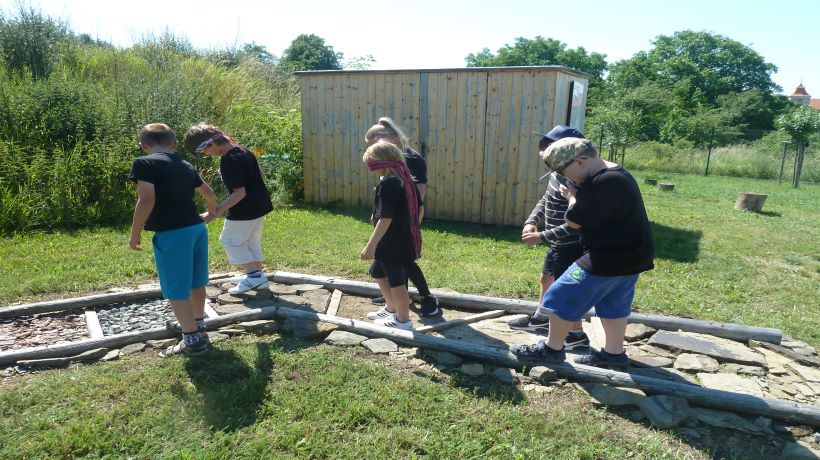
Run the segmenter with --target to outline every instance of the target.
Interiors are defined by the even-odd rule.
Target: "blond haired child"
[[[129,245],[134,250],[141,250],[141,230],[155,231],[152,241],[156,266],[163,296],[169,300],[182,332],[182,341],[159,353],[163,357],[178,355],[193,355],[205,352],[211,347],[204,329],[205,287],[208,281],[208,239],[206,227],[193,199],[195,190],[201,194],[211,210],[217,207],[216,197],[210,186],[203,181],[192,165],[175,153],[177,142],[174,132],[166,125],[154,122],[142,128],[139,135],[140,149],[147,154],[134,160],[128,179],[138,183],[138,199],[134,212]]]
[[[422,205],[419,213],[421,221],[424,210],[424,202],[428,180],[426,162],[420,154],[409,147],[408,138],[392,119],[383,117],[365,133],[365,141],[369,147],[380,140],[385,140],[397,146],[400,150],[417,188]],[[414,259],[405,268],[409,279],[416,286],[421,297],[421,307],[418,313],[424,317],[434,316],[440,314],[439,304],[437,298],[431,294],[427,281],[421,269]],[[373,303],[377,305],[384,305],[386,300],[382,297],[373,299]]]
[[[214,211],[205,217],[207,222],[225,213],[225,220],[220,240],[228,256],[230,263],[242,266],[246,275],[239,280],[237,285],[227,291],[232,294],[240,294],[248,291],[267,288],[269,284],[263,272],[263,257],[261,239],[264,216],[273,210],[271,199],[264,182],[264,175],[255,156],[245,148],[239,145],[229,136],[213,125],[201,123],[189,128],[184,137],[185,147],[190,153],[198,152],[207,155],[220,157],[220,175],[230,194]]]
[[[373,260],[369,272],[376,280],[387,304],[377,312],[368,314],[368,318],[374,320],[374,324],[408,330],[413,328],[409,315],[409,297],[407,289],[407,265],[419,257],[421,249],[421,237],[419,229],[419,210],[421,203],[410,172],[397,146],[384,140],[380,140],[368,147],[363,156],[363,160],[370,171],[379,174],[381,178],[376,188],[373,215],[374,231],[359,256],[364,260]]]

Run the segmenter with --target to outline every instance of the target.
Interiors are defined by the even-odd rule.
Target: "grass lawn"
[[[391,358],[377,359],[358,350],[336,348],[272,336],[265,338],[236,338],[220,343],[208,359],[162,360],[147,352],[118,361],[25,375],[0,384],[0,458],[132,457],[137,458],[650,458],[770,458],[772,446],[761,439],[715,430],[696,442],[684,443],[675,431],[657,431],[630,420],[629,413],[593,408],[586,398],[567,385],[545,394],[522,393],[522,388],[419,369]],[[820,187],[805,183],[798,191],[772,182],[733,178],[654,174],[677,185],[675,191],[662,193],[641,184],[657,245],[656,269],[641,277],[635,302],[640,311],[775,327],[814,345],[820,345],[818,306],[820,295]],[[148,281],[154,274],[150,250],[137,253],[127,249],[127,228],[19,235],[0,240],[0,305],[91,292]],[[425,254],[420,263],[432,285],[470,293],[534,299],[544,247],[528,248],[519,241],[520,229],[431,221],[424,224]],[[267,218],[264,245],[270,268],[367,280],[366,264],[357,257],[370,232],[366,212],[303,207],[278,210]],[[764,214],[735,212],[731,207],[740,190],[769,193]],[[218,239],[221,222],[210,225],[212,272],[229,269]]]

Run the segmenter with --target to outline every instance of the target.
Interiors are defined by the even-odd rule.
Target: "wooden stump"
[[[670,191],[674,189],[674,184],[672,183],[659,183],[657,188],[661,191]]]
[[[657,185],[657,179],[651,178],[645,178],[644,182],[649,185]]]
[[[737,210],[757,212],[761,211],[768,195],[764,194],[750,192],[740,192],[734,207]]]

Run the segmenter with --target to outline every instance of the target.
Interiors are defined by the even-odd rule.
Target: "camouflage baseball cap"
[[[564,168],[570,164],[574,159],[587,153],[595,152],[591,142],[586,139],[569,137],[560,139],[552,144],[545,150],[541,156],[548,168],[552,171],[560,172]]]

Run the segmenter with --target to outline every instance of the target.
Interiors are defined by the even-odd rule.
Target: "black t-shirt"
[[[231,194],[235,188],[245,187],[246,196],[228,210],[225,218],[229,220],[253,220],[265,215],[273,210],[271,199],[263,181],[259,165],[255,156],[244,148],[235,147],[222,156],[220,162],[220,174],[225,185]]]
[[[413,176],[415,184],[427,184],[428,180],[427,173],[427,167],[425,159],[417,152],[409,148],[407,148],[403,154],[404,159],[412,176]]]
[[[649,223],[637,182],[623,167],[619,166],[614,168],[602,170],[584,183],[577,191],[575,205],[566,214],[567,219],[580,225],[581,241],[584,247],[585,253],[576,263],[594,275],[603,276],[615,276],[635,274],[654,268],[654,244]]]
[[[203,222],[197,210],[194,200],[194,190],[202,185],[203,181],[192,165],[179,156],[173,153],[153,153],[136,158],[133,162],[129,177],[133,182],[142,181],[153,184],[155,189],[155,204],[145,224],[145,229],[151,231],[163,231],[186,227]]]
[[[387,231],[376,247],[375,257],[377,260],[395,263],[407,263],[415,260],[415,251],[409,221],[409,213],[407,205],[407,199],[400,179],[395,176],[387,176],[376,187],[376,194],[373,215],[374,223],[381,218],[387,218],[392,219]]]

